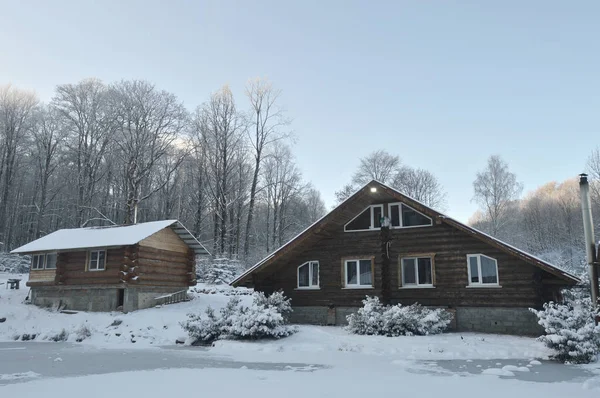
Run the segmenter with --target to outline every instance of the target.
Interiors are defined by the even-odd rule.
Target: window
[[[381,219],[383,216],[383,205],[371,205],[364,210],[357,216],[345,225],[345,231],[361,231],[373,229],[377,229],[381,228]]]
[[[406,257],[401,260],[402,287],[433,287],[433,262],[431,257]]]
[[[476,285],[499,285],[498,271],[496,259],[480,254],[471,254],[467,256],[468,262],[469,285],[471,286]]]
[[[424,226],[432,226],[432,219],[404,204],[400,203],[390,203],[388,206],[392,227],[401,228]]]
[[[45,258],[45,254],[37,254],[32,256],[32,262],[31,269],[34,270],[40,270],[44,269]]]
[[[297,274],[298,283],[297,285],[298,289],[319,289],[319,261],[310,261],[305,263],[298,267],[298,276]]]
[[[352,259],[350,260],[345,260],[345,286],[351,288],[372,287],[372,259]]]
[[[48,269],[56,269],[57,257],[57,253],[50,253],[46,254],[46,261],[45,268]]]
[[[89,258],[88,271],[96,271],[105,270],[105,264],[106,250],[98,250],[96,251],[89,251]]]

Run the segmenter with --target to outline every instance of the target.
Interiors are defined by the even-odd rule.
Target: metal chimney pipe
[[[589,275],[591,284],[591,298],[594,306],[598,306],[598,272],[596,262],[596,247],[594,239],[594,230],[592,218],[592,212],[589,187],[587,176],[587,174],[580,174],[580,179],[579,183],[580,187],[582,214],[583,216],[584,232]]]

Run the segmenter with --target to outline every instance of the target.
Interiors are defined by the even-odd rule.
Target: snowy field
[[[290,397],[331,396],[361,397],[379,393],[407,393],[422,397],[446,394],[468,397],[533,396],[558,397],[575,392],[581,397],[600,397],[600,364],[584,366],[566,366],[545,361],[551,352],[535,339],[510,336],[452,333],[435,336],[393,338],[351,335],[338,327],[300,326],[297,334],[281,340],[254,342],[219,341],[211,348],[175,346],[175,340],[185,340],[185,334],[179,324],[189,312],[201,311],[209,305],[220,309],[237,290],[225,288],[210,294],[196,293],[193,301],[124,314],[118,313],[93,313],[61,314],[22,303],[29,289],[9,290],[0,284],[0,319],[7,318],[0,325],[0,392],[4,395],[16,394],[70,397],[80,396],[84,390],[87,397],[123,396],[130,391],[150,397],[163,397],[172,392],[218,394],[222,397],[271,395],[280,394]],[[34,341],[15,341],[15,336],[36,335]],[[52,337],[62,334],[67,342],[51,342]],[[5,282],[9,274],[0,274],[0,283]],[[215,290],[207,286],[197,286],[199,290]],[[89,333],[80,343],[74,342]]]

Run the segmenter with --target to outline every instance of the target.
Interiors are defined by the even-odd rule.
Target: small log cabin
[[[183,291],[196,284],[195,259],[197,255],[208,255],[207,251],[178,220],[165,220],[124,226],[98,227],[59,230],[16,249],[12,253],[29,254],[32,258],[28,285],[31,289],[31,300],[33,304],[74,310],[97,311],[109,311],[120,310],[127,312],[154,306],[158,297]]]
[[[578,278],[544,261],[442,214],[377,181],[372,181],[328,214],[233,281],[231,285],[253,287],[266,293],[281,290],[292,299],[293,312],[292,321],[298,323],[327,324],[344,324],[347,315],[357,310],[365,296],[378,296],[383,303],[409,305],[417,302],[426,306],[445,308],[454,314],[454,330],[535,335],[541,332],[534,315],[527,309],[541,307],[544,302],[559,299],[560,289],[580,282]]]

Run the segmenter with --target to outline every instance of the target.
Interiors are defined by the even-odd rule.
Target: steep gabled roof
[[[526,262],[542,269],[570,283],[580,283],[579,278],[539,258],[480,231],[432,209],[424,204],[376,180],[372,180],[340,204],[330,212],[315,222],[288,242],[250,268],[234,280],[230,285],[237,286],[254,272],[268,266],[286,252],[297,246],[315,231],[319,230],[332,219],[335,214],[345,207],[362,193],[373,187],[384,190],[392,197],[420,211],[433,218],[435,222],[439,222],[447,224],[497,248]]]
[[[61,229],[29,243],[14,250],[10,253],[28,254],[27,253],[68,250],[133,245],[169,226],[197,255],[205,255],[209,253],[199,241],[177,220],[162,220],[131,225],[102,227],[92,227],[69,229]]]

